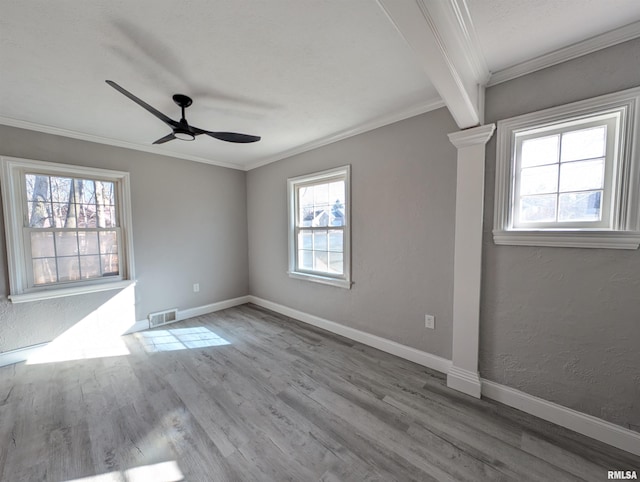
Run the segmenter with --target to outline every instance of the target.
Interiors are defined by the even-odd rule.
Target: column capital
[[[468,147],[479,145],[485,145],[492,136],[495,130],[495,124],[487,124],[448,134],[450,142],[458,149]]]

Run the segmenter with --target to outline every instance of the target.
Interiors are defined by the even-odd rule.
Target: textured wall
[[[521,390],[528,393],[636,430],[640,429],[640,251],[506,246],[495,246],[492,241],[494,184],[496,144],[495,137],[487,146],[483,288],[481,307],[480,369],[483,377]],[[635,40],[487,89],[485,118],[490,122],[640,85],[640,40]]]
[[[3,126],[0,126],[0,155],[128,171],[131,177],[134,254],[137,283],[135,290],[136,319],[144,319],[151,312],[172,308],[186,309],[248,294],[247,240],[245,172],[229,169]],[[118,292],[112,291],[14,305],[5,298],[9,294],[4,229],[1,225],[0,250],[0,352],[51,340],[99,308]],[[200,283],[200,293],[193,293],[192,284]]]
[[[247,175],[250,291],[254,295],[447,358],[451,357],[451,331],[453,275],[453,240],[455,215],[456,151],[445,134],[458,130],[446,109],[436,111],[366,133],[250,171]],[[351,163],[352,203],[352,276],[354,284],[350,290],[289,278],[287,274],[287,178]],[[424,313],[436,314],[436,329],[432,331],[424,328]]]

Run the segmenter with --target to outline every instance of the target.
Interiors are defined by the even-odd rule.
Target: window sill
[[[289,278],[304,280],[318,283],[347,289],[351,289],[352,282],[348,280],[327,277],[298,272],[288,272]]]
[[[112,282],[55,289],[45,289],[40,291],[11,295],[7,298],[13,303],[21,303],[72,296],[76,295],[120,289],[135,285],[136,282],[131,280],[125,280]]]
[[[548,230],[543,231],[519,230],[506,231],[502,230],[493,230],[494,244],[499,245],[534,246],[557,247],[590,248],[623,249],[636,250],[640,245],[640,232],[636,231],[580,231],[560,230],[556,231]]]

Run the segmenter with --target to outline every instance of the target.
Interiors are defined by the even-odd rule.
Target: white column
[[[450,134],[449,138],[458,150],[457,157],[456,211],[455,230],[454,275],[452,364],[447,376],[447,386],[480,399],[481,386],[478,368],[480,297],[483,220],[485,145],[493,134],[496,124],[489,124]]]

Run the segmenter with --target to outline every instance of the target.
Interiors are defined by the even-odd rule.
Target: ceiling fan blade
[[[172,133],[166,136],[159,139],[152,143],[155,144],[161,144],[165,143],[174,139],[176,139],[175,135]]]
[[[215,138],[221,140],[228,142],[239,143],[251,143],[256,142],[261,140],[261,136],[256,136],[238,133],[228,132],[219,132],[203,131],[199,129],[194,129],[201,132],[198,133],[205,134]]]
[[[176,127],[178,123],[156,109],[123,88],[115,82],[109,80],[104,81],[112,87],[130,99],[161,120],[171,127]]]

